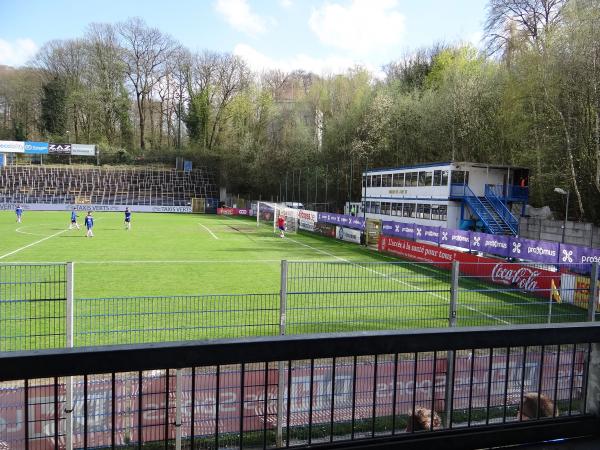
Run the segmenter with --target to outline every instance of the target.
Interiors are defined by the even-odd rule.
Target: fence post
[[[278,385],[277,410],[276,447],[283,447],[283,413],[284,405],[285,383],[285,363],[282,361],[278,361]],[[287,260],[282,260],[281,263],[280,300],[280,311],[279,334],[283,336],[286,332],[287,293],[287,284],[288,264]]]
[[[588,313],[588,321],[595,322],[595,315],[597,307],[597,303],[598,299],[597,296],[598,280],[599,270],[599,266],[598,262],[593,262],[590,277],[590,288],[589,292]]]
[[[66,347],[71,349],[74,345],[74,331],[73,327],[74,307],[74,263],[69,261],[66,265]],[[73,450],[73,378],[69,376],[65,380],[65,390],[66,390],[64,410],[65,416],[65,450]]]
[[[181,450],[181,440],[182,436],[181,432],[182,420],[182,373],[181,369],[176,369],[176,415],[175,419],[176,439],[176,450]]]
[[[452,397],[454,385],[454,379],[455,369],[454,365],[455,359],[455,352],[451,350],[447,352],[447,368],[445,388],[445,408],[444,427],[450,429],[452,408]],[[450,299],[449,316],[449,327],[456,327],[457,323],[457,306],[458,296],[459,274],[459,262],[455,260],[452,264],[451,277]]]

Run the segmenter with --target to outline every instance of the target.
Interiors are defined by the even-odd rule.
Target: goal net
[[[277,219],[282,215],[285,219],[287,233],[296,233],[298,228],[298,210],[296,209],[287,207],[283,204],[259,201],[257,204],[257,228],[261,225],[266,225],[271,226],[274,232],[278,232],[277,223]]]

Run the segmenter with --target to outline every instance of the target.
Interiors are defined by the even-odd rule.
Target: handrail
[[[539,440],[594,435],[600,427],[595,397],[598,387],[600,323],[506,326],[262,337],[237,340],[201,341],[52,350],[0,354],[0,381],[8,381],[0,405],[8,420],[0,445],[8,444],[11,448],[54,447],[62,435],[77,448],[84,447],[92,435],[96,447],[108,448],[124,443],[138,447],[147,444],[165,448],[174,440],[175,446],[220,448],[221,442],[239,441],[239,448],[368,448],[378,449],[451,447],[463,449],[523,443]],[[534,394],[547,396],[561,413],[526,420],[516,411],[526,411],[524,399]],[[416,421],[417,411],[439,417],[423,430]],[[62,429],[45,427],[40,433],[29,433],[31,423],[65,423]],[[323,445],[312,440],[314,429],[327,431],[329,437]],[[101,395],[112,399],[110,406],[89,400]],[[133,433],[115,433],[115,425],[125,423]],[[89,427],[86,418],[103,416]]]
[[[482,221],[487,229],[492,233],[496,233],[502,231],[502,226],[496,220],[477,196],[473,192],[468,185],[451,184],[451,195],[464,197],[467,203]]]
[[[600,343],[600,322],[573,323],[451,328],[441,329],[416,329],[393,331],[380,331],[255,337],[251,338],[101,346],[12,352],[0,352],[0,381],[45,378],[102,373],[135,371],[261,362],[266,360],[273,361],[296,360],[383,354],[459,350],[467,348],[482,348],[500,346],[508,347],[521,346],[560,345],[595,342]]]
[[[514,235],[518,234],[518,221],[502,201],[496,193],[493,185],[485,185],[485,197],[490,203],[494,208],[498,214],[507,224]]]

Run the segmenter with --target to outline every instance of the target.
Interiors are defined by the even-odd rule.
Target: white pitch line
[[[281,259],[267,259],[265,260],[113,260],[91,261],[81,261],[75,260],[74,262],[81,264],[212,264],[216,263],[235,264],[271,263],[281,263]]]
[[[41,234],[37,233],[32,233],[24,231],[22,231],[22,228],[24,228],[27,226],[23,226],[16,229],[15,228],[15,232],[22,234],[30,235],[35,236],[41,236],[45,237],[46,235]]]
[[[217,240],[219,239],[210,229],[201,223],[198,224],[201,226],[212,235],[213,238]]]
[[[344,258],[339,257],[331,253],[311,246],[307,244],[302,243],[292,239],[287,239],[290,241],[295,243],[309,248],[320,253],[323,253],[342,261],[346,262],[371,272],[385,277],[394,281],[405,285],[414,289],[419,290],[426,293],[431,296],[439,298],[445,301],[449,301],[447,298],[438,294],[427,292],[420,288],[409,283],[394,278],[390,278],[388,275],[360,265]],[[470,306],[466,305],[461,305],[470,310],[478,313],[486,317],[500,322],[511,326],[511,322],[506,321],[497,317],[486,313]]]
[[[56,233],[39,240],[17,249],[4,255],[0,256],[0,260],[5,258],[21,251],[37,244],[52,238],[69,230],[65,229]]]

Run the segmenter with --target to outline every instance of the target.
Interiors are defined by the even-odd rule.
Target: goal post
[[[286,232],[291,233],[296,233],[298,229],[298,209],[290,208],[283,204],[260,201],[257,204],[257,228],[261,225],[267,225],[272,226],[273,232],[277,232],[277,219],[281,216],[285,217],[286,227]]]
[[[206,202],[204,198],[192,198],[191,201],[192,211],[193,213],[197,213],[204,214],[205,210]]]

